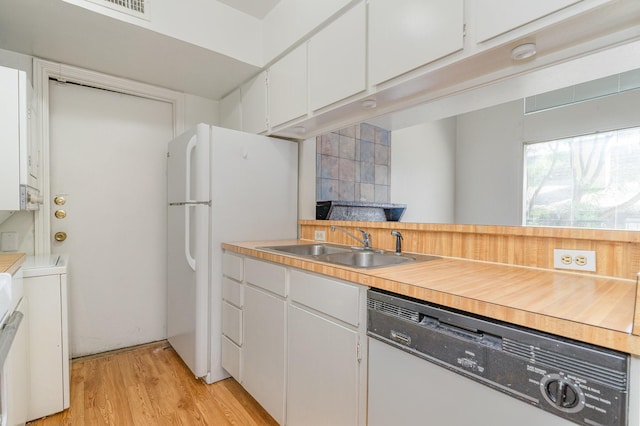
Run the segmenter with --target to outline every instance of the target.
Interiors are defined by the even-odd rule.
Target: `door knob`
[[[56,232],[54,235],[54,239],[59,242],[65,241],[67,237],[67,236],[66,232]]]
[[[65,204],[66,200],[63,196],[57,196],[54,198],[54,202],[55,204],[60,206]]]
[[[56,218],[61,219],[62,219],[66,217],[66,211],[64,210],[58,209],[60,210],[56,210],[54,214]]]

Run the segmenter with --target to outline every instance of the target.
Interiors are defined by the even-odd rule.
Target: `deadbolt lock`
[[[65,218],[66,216],[66,211],[64,210],[56,210],[54,214],[56,218],[61,219]]]
[[[67,234],[64,232],[56,232],[54,235],[54,239],[59,242],[65,241],[67,237]]]
[[[65,204],[66,203],[66,199],[62,196],[56,196],[53,201],[54,201],[55,204],[61,206]]]

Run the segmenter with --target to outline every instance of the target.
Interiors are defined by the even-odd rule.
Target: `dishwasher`
[[[379,290],[369,289],[367,300],[368,315],[369,369],[368,426],[409,425],[457,426],[470,425],[510,426],[613,425],[628,425],[630,358],[627,354],[470,314]]]

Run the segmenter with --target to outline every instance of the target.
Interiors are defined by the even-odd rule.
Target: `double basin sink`
[[[325,243],[311,243],[309,244],[303,244],[276,246],[259,247],[259,249],[310,259],[337,265],[366,269],[404,264],[415,262],[421,262],[438,259],[440,258],[435,256],[408,254],[398,254],[394,252],[381,250],[365,249],[354,247],[351,248],[343,246]]]

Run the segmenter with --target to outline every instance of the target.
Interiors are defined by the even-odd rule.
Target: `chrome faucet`
[[[339,230],[345,233],[359,242],[363,245],[363,250],[372,250],[370,243],[370,234],[364,230],[359,228],[356,229],[362,234],[362,239],[358,237],[344,228],[339,226],[332,225],[330,228],[332,232]]]

